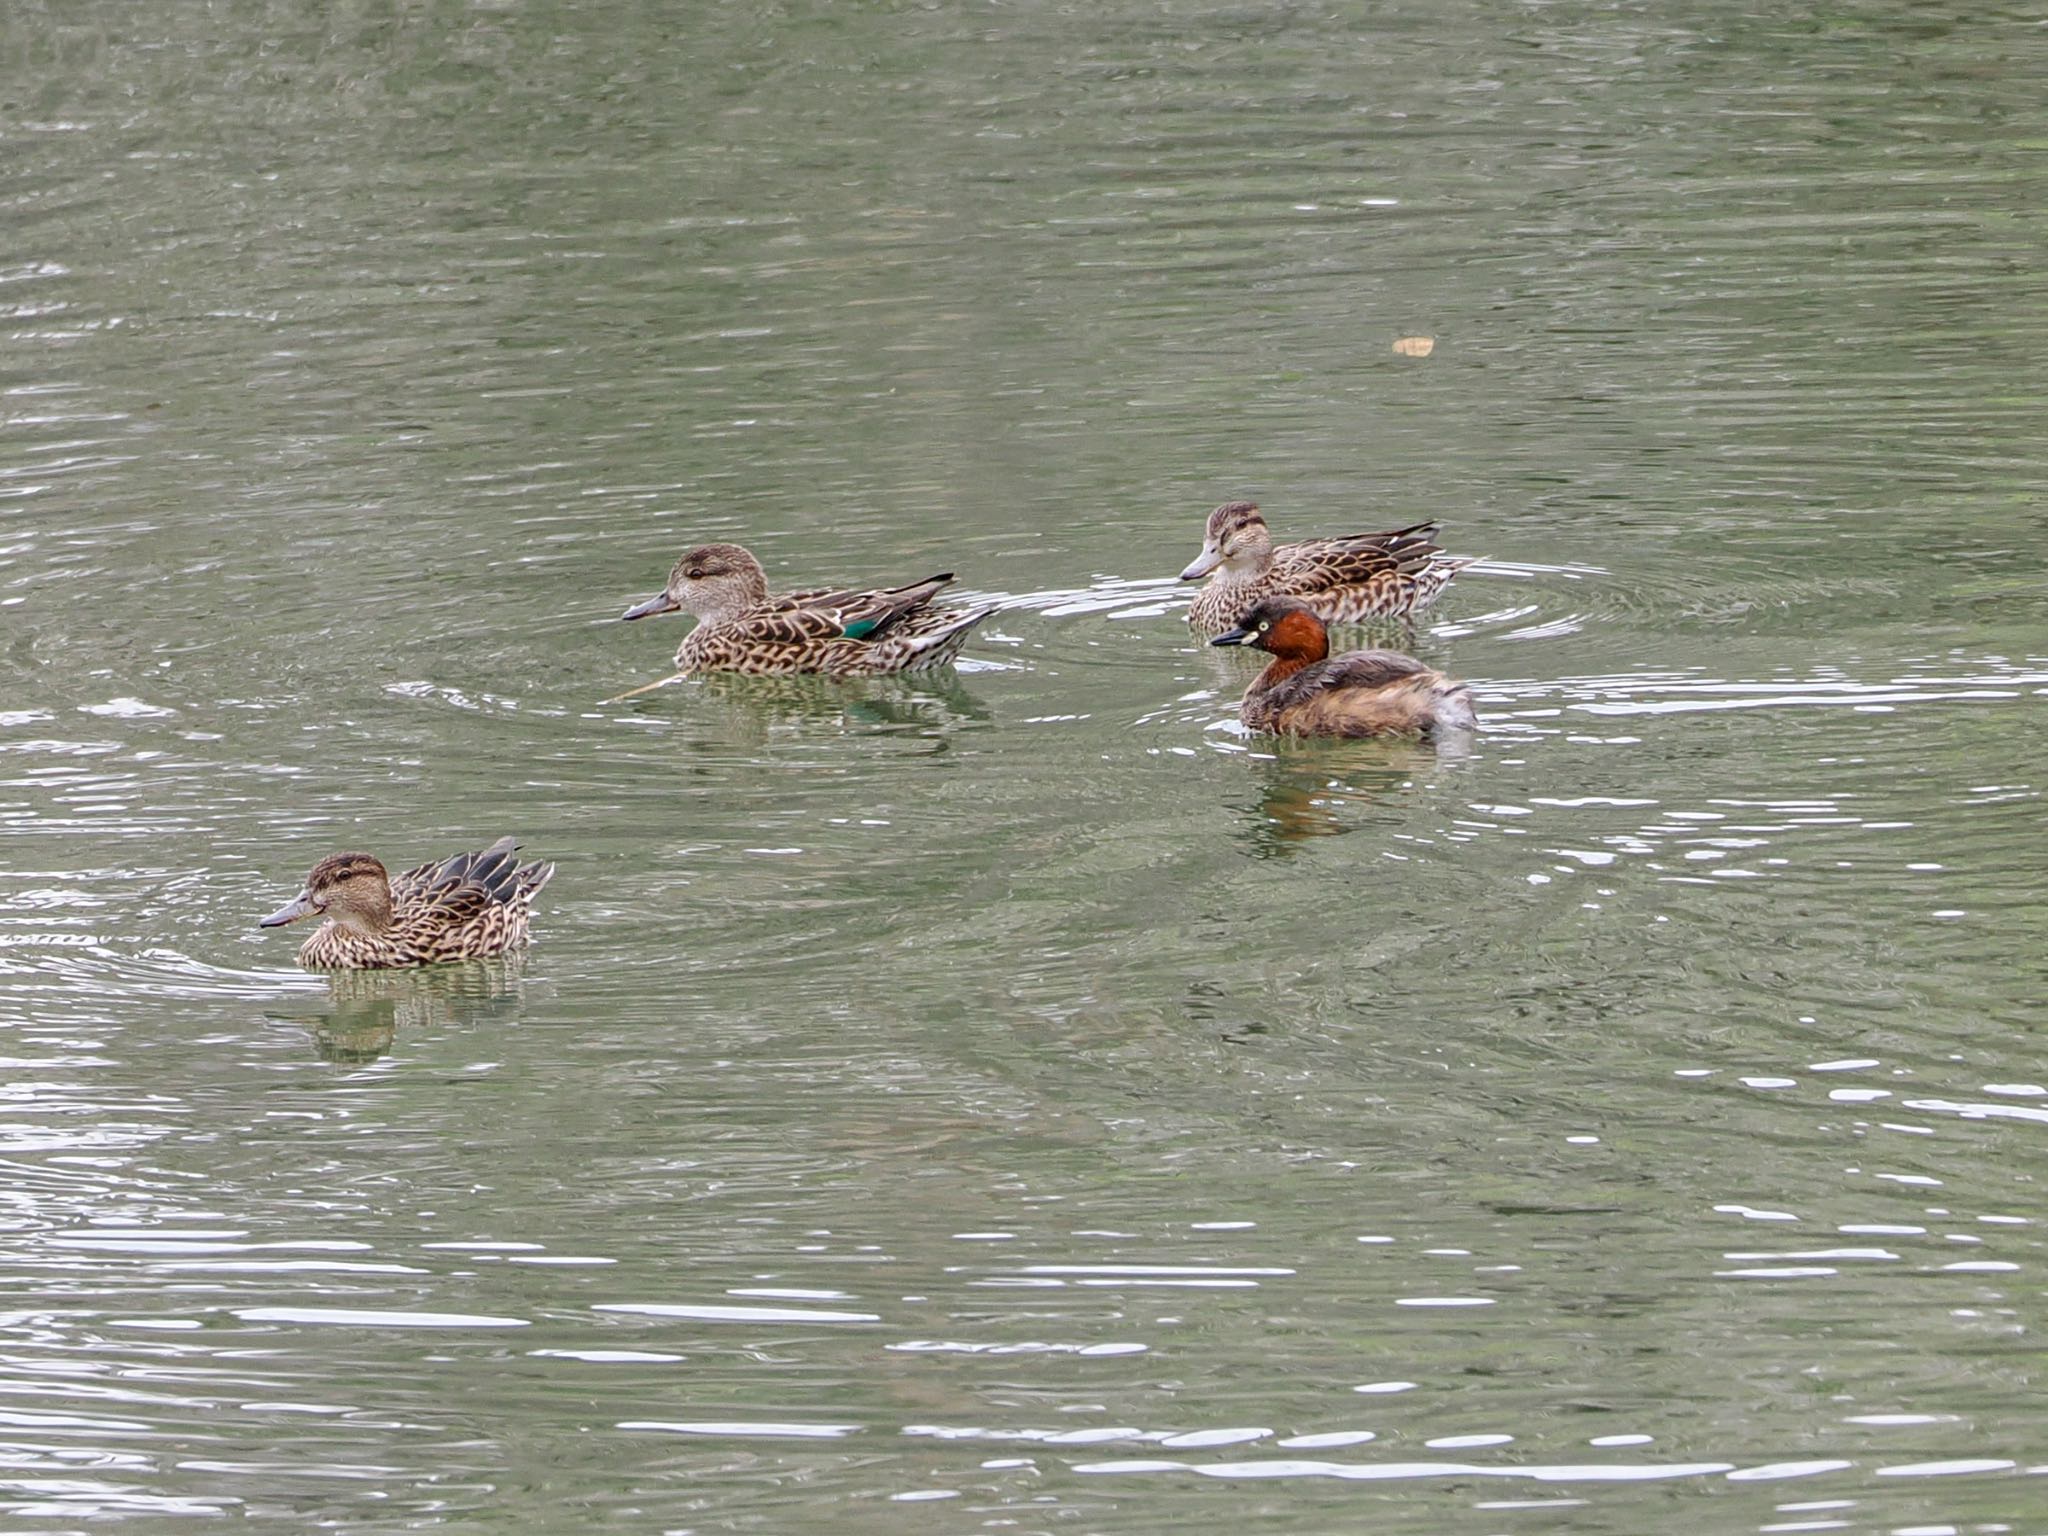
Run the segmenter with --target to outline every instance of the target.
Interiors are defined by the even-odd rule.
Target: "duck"
[[[377,857],[360,851],[327,856],[312,868],[299,895],[257,924],[265,928],[281,927],[317,915],[326,919],[298,949],[298,964],[309,970],[382,970],[492,957],[526,946],[533,899],[555,874],[555,864],[517,861],[518,841],[507,835],[484,849],[427,863],[392,878]]]
[[[1350,651],[1331,657],[1325,623],[1306,602],[1293,597],[1268,597],[1243,614],[1235,625],[1209,642],[1212,646],[1248,646],[1265,651],[1274,658],[1244,692],[1239,715],[1247,729],[1269,733],[1341,737],[1428,736],[1474,728],[1477,722],[1467,685],[1434,670],[1409,655],[1380,649]]]
[[[962,610],[931,607],[934,596],[955,578],[948,571],[900,587],[875,590],[812,589],[771,596],[762,565],[745,547],[730,543],[711,543],[691,549],[676,562],[661,593],[629,608],[621,617],[629,621],[680,611],[692,613],[699,621],[675,651],[677,675],[722,671],[761,675],[816,673],[843,678],[917,671],[951,664],[974,627],[995,610],[990,606]]]
[[[1202,553],[1180,574],[1182,582],[1212,577],[1191,603],[1187,621],[1202,634],[1215,635],[1231,627],[1241,613],[1266,595],[1299,597],[1328,623],[1412,616],[1425,610],[1460,571],[1477,562],[1475,557],[1446,557],[1435,541],[1441,527],[1431,521],[1389,531],[1275,544],[1259,506],[1251,501],[1231,501],[1218,506],[1207,518]]]

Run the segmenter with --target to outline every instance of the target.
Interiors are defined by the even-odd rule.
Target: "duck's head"
[[[1180,580],[1188,581],[1198,580],[1222,565],[1253,574],[1264,567],[1271,554],[1272,544],[1269,530],[1257,505],[1250,501],[1232,501],[1217,507],[1207,519],[1203,548],[1198,558],[1181,573]]]
[[[1233,628],[1213,638],[1209,644],[1251,646],[1284,659],[1312,661],[1328,656],[1328,635],[1324,623],[1306,604],[1289,597],[1273,597],[1264,600],[1244,614]]]
[[[737,614],[766,598],[768,589],[762,566],[747,549],[732,543],[713,543],[691,549],[674,565],[662,592],[628,609],[621,618],[631,620],[680,611],[690,612],[705,622]]]
[[[382,932],[391,922],[392,910],[388,873],[380,861],[368,853],[346,852],[327,857],[314,866],[297,897],[259,922],[261,927],[281,927],[307,917],[324,916],[371,936]]]

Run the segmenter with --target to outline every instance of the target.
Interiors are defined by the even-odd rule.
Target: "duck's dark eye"
[[[701,568],[691,568],[685,571],[685,579],[694,580],[702,579],[706,572]]]

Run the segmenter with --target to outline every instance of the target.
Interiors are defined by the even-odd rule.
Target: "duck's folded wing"
[[[444,861],[431,861],[420,866],[391,876],[389,881],[394,903],[404,905],[430,886],[433,878],[442,867]]]
[[[463,928],[483,917],[493,907],[505,904],[496,893],[476,883],[463,881],[444,885],[427,892],[406,911],[404,919],[406,927],[443,932]]]
[[[1411,572],[1424,568],[1441,550],[1435,539],[1437,524],[1424,523],[1388,532],[1310,540],[1282,545],[1275,551],[1274,574],[1277,583],[1301,583],[1312,588],[1362,583],[1384,573]]]
[[[780,610],[799,609],[834,609],[873,605],[894,606],[915,606],[929,601],[933,595],[955,578],[949,571],[894,588],[882,589],[804,589],[770,596],[762,606]]]
[[[691,635],[694,642],[701,635],[704,644],[714,647],[716,652],[757,658],[772,657],[778,652],[813,653],[823,644],[848,638],[847,623],[836,608],[756,608],[736,618],[700,628]]]
[[[831,608],[844,601],[862,595],[856,590],[816,588],[771,595],[755,607],[777,611],[789,611],[816,608]]]
[[[399,949],[417,963],[478,957],[496,952],[523,933],[525,913],[492,890],[463,878],[432,888],[400,910],[392,938]]]
[[[500,900],[507,899],[516,882],[518,841],[509,835],[480,850],[429,862],[391,878],[393,899],[400,904],[422,900],[439,890],[472,883]]]
[[[813,595],[800,606],[761,607],[733,622],[729,628],[745,632],[747,639],[766,644],[803,645],[845,639],[861,641],[878,638],[903,616],[924,609],[937,587],[932,581],[905,588],[880,591],[840,591]]]

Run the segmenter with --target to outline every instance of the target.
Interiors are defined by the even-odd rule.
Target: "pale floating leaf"
[[[1393,342],[1393,351],[1402,356],[1414,358],[1424,358],[1430,356],[1436,344],[1433,337],[1416,335],[1400,337]]]

